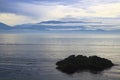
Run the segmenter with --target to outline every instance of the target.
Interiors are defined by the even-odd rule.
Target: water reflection
[[[65,80],[63,79],[70,80],[79,80],[77,79],[86,80],[112,80],[119,80],[120,78],[119,74],[120,72],[120,66],[116,66],[99,74],[95,75],[88,72],[87,71],[72,75],[72,79],[71,77],[56,70],[56,64],[55,66],[56,61],[63,59],[68,56],[74,54],[78,55],[79,54],[90,56],[91,55],[97,55],[112,60],[114,63],[119,64],[120,64],[120,60],[119,62],[120,56],[120,36],[118,35],[94,35],[66,34],[0,34],[0,79],[3,80],[49,80]],[[112,78],[111,76],[112,74]]]

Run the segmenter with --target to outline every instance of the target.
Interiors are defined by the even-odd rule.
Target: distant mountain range
[[[3,23],[0,23],[0,31],[8,32],[6,31],[13,32],[24,32],[22,31],[27,32],[35,31],[42,32],[40,31],[44,32],[46,31],[49,32],[102,32],[100,33],[105,32],[120,32],[120,30],[110,30],[108,31],[100,28],[100,29],[98,28],[97,30],[96,26],[100,27],[104,26],[108,26],[109,25],[104,25],[100,22],[91,22],[75,21],[44,21],[39,23],[33,24],[25,24],[13,26],[10,26]]]
[[[51,24],[59,24],[72,23],[102,23],[100,22],[90,22],[78,21],[56,21],[52,20],[50,21],[44,21],[39,23],[42,24],[40,23]]]
[[[0,23],[0,30],[10,30],[11,28],[11,26],[9,26],[3,23]]]

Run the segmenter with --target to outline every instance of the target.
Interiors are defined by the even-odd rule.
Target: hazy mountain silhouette
[[[60,21],[52,20],[50,21],[44,21],[39,23],[39,24],[43,23],[48,24],[59,24],[72,23],[102,23],[100,22],[90,22],[78,21]]]
[[[11,28],[12,27],[0,22],[0,30],[10,30]]]
[[[79,32],[86,32],[84,33],[88,32],[86,33],[93,32],[97,33],[97,32],[101,33],[108,32],[114,33],[118,32],[116,33],[120,32],[120,30],[109,30],[109,31],[102,29],[87,29],[87,26],[89,26],[85,24],[90,23],[90,22],[75,21],[43,21],[43,22],[31,24],[32,23],[28,24],[24,24],[12,26],[12,27],[3,23],[0,23],[0,30],[4,31],[8,32],[6,31],[17,32],[23,32],[24,31],[25,32],[30,31],[28,32],[35,31],[44,31],[42,32],[46,31],[59,32],[63,31],[61,32],[72,32],[70,31]],[[76,23],[83,23],[86,25],[76,25]],[[65,24],[67,24],[65,23],[71,23],[67,25],[63,25]],[[74,23],[75,23],[75,25],[70,25]],[[95,23],[97,23],[96,21]],[[104,26],[103,24],[102,26]],[[91,26],[92,28],[92,25]]]

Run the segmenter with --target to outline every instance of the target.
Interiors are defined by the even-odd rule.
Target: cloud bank
[[[107,23],[111,23],[116,24],[120,23],[120,1],[118,0],[83,0],[0,0],[0,22],[3,22],[9,25],[15,25],[29,23],[36,23],[41,21],[54,20],[58,20],[67,19],[69,20],[71,18],[80,20],[85,19],[83,20],[94,21],[101,21]]]

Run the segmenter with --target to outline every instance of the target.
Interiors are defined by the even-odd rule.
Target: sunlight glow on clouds
[[[119,13],[120,15],[120,3],[111,4],[113,3],[109,4],[104,4],[93,6],[91,6],[86,9],[84,9],[78,6],[75,7],[70,5],[53,4],[51,5],[52,4],[46,5],[26,4],[21,4],[22,7],[27,9],[22,12],[35,16],[36,16],[43,19],[43,20],[48,19],[46,20],[52,19],[56,19],[63,18],[67,16],[78,18],[79,16],[79,18],[82,17],[102,17],[102,18],[106,17],[111,18],[115,18],[120,16]]]
[[[81,30],[81,28],[63,28],[57,29],[53,28],[49,28],[46,30],[55,31],[74,31]]]
[[[28,17],[20,15],[13,14],[7,13],[0,13],[0,22],[6,23],[6,24],[10,25],[21,24],[34,22],[34,20],[33,20]]]
[[[95,6],[91,6],[89,9],[94,12],[92,13],[94,14],[90,14],[96,17],[106,17],[115,18],[120,17],[120,3],[112,3],[110,4],[103,4]]]
[[[45,2],[40,0],[35,1],[33,0],[27,1],[29,2],[22,0],[24,1],[17,0],[12,2],[8,2],[13,0],[1,0],[2,2],[2,3],[1,2],[2,6],[0,6],[1,10],[0,11],[0,22],[3,22],[9,25],[23,24],[26,23],[36,23],[42,21],[62,19],[63,18],[70,17],[78,19],[83,18],[90,18],[92,19],[97,18],[96,20],[100,18],[120,18],[120,1],[116,0],[83,0],[78,0],[62,1],[64,0],[59,1],[55,0],[51,1],[49,0],[45,0]],[[3,3],[8,4],[15,4],[12,6],[13,5],[9,6],[8,7],[12,7],[8,9],[7,11],[7,7],[2,4]]]

